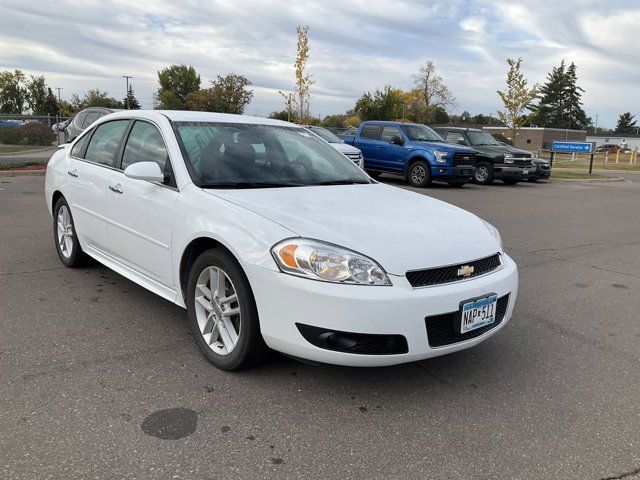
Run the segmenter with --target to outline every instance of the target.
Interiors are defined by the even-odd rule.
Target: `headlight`
[[[441,163],[446,163],[447,161],[448,152],[447,151],[435,150],[434,153],[436,162]]]
[[[392,285],[383,268],[375,261],[358,253],[336,245],[315,240],[300,238],[293,238],[281,241],[272,248],[271,252],[280,269],[286,273],[312,279],[336,283],[364,285]]]
[[[500,245],[500,247],[503,251],[503,245],[500,233],[499,232],[494,226],[487,222],[483,220],[483,222],[486,227],[496,239]]]
[[[514,158],[512,154],[510,153],[504,153],[504,163],[506,164],[510,164],[514,163]]]

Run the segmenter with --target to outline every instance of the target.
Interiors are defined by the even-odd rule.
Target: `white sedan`
[[[328,144],[296,125],[270,119],[200,112],[160,111],[124,111],[101,117],[71,144],[61,147],[50,159],[46,175],[45,199],[53,218],[55,245],[62,263],[73,268],[90,257],[164,298],[186,308],[196,341],[206,358],[219,368],[233,370],[264,360],[270,349],[308,360],[351,366],[380,366],[420,360],[474,346],[501,330],[511,318],[518,286],[517,266],[503,250],[498,230],[469,212],[426,196],[376,182]]]

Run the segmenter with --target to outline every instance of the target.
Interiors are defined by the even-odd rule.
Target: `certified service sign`
[[[593,153],[593,144],[589,142],[579,142],[557,141],[553,141],[551,151],[561,153]]]

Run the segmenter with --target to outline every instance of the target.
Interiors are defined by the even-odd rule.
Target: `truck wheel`
[[[366,172],[371,178],[376,179],[380,177],[382,173],[383,172],[368,170],[366,170]]]
[[[501,181],[507,185],[514,185],[518,183],[519,183],[520,180],[512,179],[504,179]]]
[[[410,184],[415,187],[425,187],[430,184],[432,180],[430,168],[428,164],[424,160],[420,160],[411,164],[407,173],[407,179]]]
[[[493,181],[493,168],[491,164],[486,162],[481,162],[476,165],[476,169],[473,178],[474,182],[483,185],[490,185]]]

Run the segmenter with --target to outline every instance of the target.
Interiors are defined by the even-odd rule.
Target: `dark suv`
[[[119,109],[114,109],[103,107],[89,107],[82,110],[75,115],[65,130],[66,141],[71,142],[90,125],[95,121],[103,116],[121,110]]]
[[[494,179],[502,180],[505,184],[512,185],[528,179],[529,171],[532,167],[533,155],[528,151],[517,149],[511,146],[500,143],[494,137],[484,130],[469,128],[447,127],[433,127],[448,143],[467,146],[474,149],[476,153],[476,168],[473,181],[480,184],[487,185],[492,183]]]

